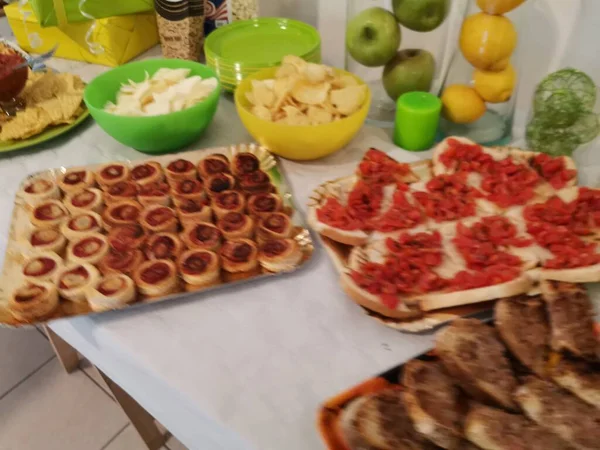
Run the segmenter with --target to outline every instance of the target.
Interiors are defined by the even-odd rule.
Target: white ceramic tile
[[[167,446],[169,450],[188,450],[187,447],[186,447],[173,436],[167,441]]]
[[[109,445],[101,450],[147,450],[147,446],[143,442],[139,435],[131,425],[128,425]],[[161,450],[167,450],[164,446]]]
[[[16,329],[0,328],[0,397],[50,359],[53,355],[51,347],[48,341],[42,337],[36,329],[24,329],[20,330]]]
[[[127,424],[127,419],[118,406],[80,370],[67,375],[55,358],[7,395],[0,402],[0,447],[4,449],[33,450],[67,450],[100,449]]]

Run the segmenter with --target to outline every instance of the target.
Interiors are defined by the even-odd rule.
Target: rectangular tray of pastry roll
[[[317,413],[317,428],[328,450],[396,449],[492,449],[499,450],[526,449],[530,450],[565,449],[597,449],[600,441],[600,395],[599,326],[594,321],[593,307],[582,285],[552,281],[542,281],[540,295],[509,297],[495,303],[494,321],[483,322],[473,319],[457,319],[437,334],[433,349],[336,395],[323,403]]]
[[[84,167],[51,169],[30,175],[22,183],[16,197],[0,285],[0,325],[14,327],[43,323],[57,318],[98,313],[160,301],[171,301],[256,278],[267,278],[293,271],[303,266],[312,256],[313,242],[301,216],[294,206],[291,191],[279,168],[277,159],[264,148],[254,144],[205,149],[129,162],[116,162]]]

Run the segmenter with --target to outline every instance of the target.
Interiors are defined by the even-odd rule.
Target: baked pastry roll
[[[144,295],[152,297],[160,297],[169,295],[178,291],[179,285],[176,266],[174,262],[170,260],[151,260],[142,263],[134,273],[134,280],[140,292]]]
[[[43,178],[29,180],[22,188],[21,195],[26,204],[33,206],[39,203],[47,200],[60,199],[60,191],[57,185],[51,180]]]
[[[183,241],[190,249],[204,249],[213,251],[217,251],[221,247],[223,236],[220,230],[214,225],[210,223],[199,223],[186,229],[181,235]]]
[[[66,247],[67,243],[67,240],[63,234],[56,229],[48,228],[44,228],[40,229],[35,229],[31,231],[28,241],[33,250],[43,252],[50,251],[61,255]]]
[[[184,252],[180,257],[178,261],[179,270],[184,281],[190,286],[186,290],[194,290],[199,288],[212,286],[220,283],[220,264],[218,255],[212,251],[199,249],[193,249]]]
[[[133,302],[136,298],[136,291],[134,281],[126,275],[122,274],[111,274],[106,276],[100,281],[96,287],[90,288],[86,295],[89,304],[92,310],[96,312],[102,312],[121,308],[129,303]]]
[[[289,271],[293,270],[301,261],[303,257],[302,251],[296,241],[292,239],[279,239],[277,240],[270,240],[261,245],[258,255],[258,260],[261,266],[267,271],[275,273]]]
[[[212,208],[218,219],[222,217],[229,212],[236,212],[243,213],[245,210],[246,204],[244,196],[240,193],[232,190],[224,191],[213,196],[212,201]]]
[[[171,202],[169,193],[170,189],[167,183],[161,182],[157,183],[152,183],[141,186],[137,197],[140,204],[147,206],[153,204],[157,204],[165,206],[169,206]]]
[[[86,263],[91,264],[96,264],[109,252],[109,246],[107,237],[99,233],[92,233],[71,242],[67,249],[67,258],[71,263],[82,264]]]
[[[99,189],[93,188],[86,188],[75,193],[67,195],[64,201],[65,207],[73,214],[85,211],[92,211],[98,213],[102,212],[103,204],[103,193]]]
[[[182,227],[185,228],[200,222],[212,222],[212,208],[203,201],[199,202],[194,200],[178,200],[176,203],[176,210]]]
[[[221,257],[223,269],[231,273],[248,272],[257,268],[258,264],[257,256],[258,252],[257,248],[254,242],[248,239],[234,239],[225,242],[219,252]]]
[[[77,240],[92,233],[101,233],[103,226],[103,222],[101,216],[94,212],[88,211],[90,212],[82,212],[75,215],[70,218],[62,224],[60,230],[65,237],[70,241]]]
[[[232,173],[237,177],[251,173],[256,171],[260,169],[260,161],[254,154],[247,152],[243,152],[235,155],[232,159],[231,163]]]
[[[183,159],[177,159],[177,160],[170,162],[167,166],[165,170],[165,174],[169,182],[172,183],[183,180],[197,180],[197,174],[196,169],[193,163],[187,160]]]
[[[174,183],[172,190],[174,200],[176,203],[181,201],[190,200],[199,201],[197,202],[203,201],[206,197],[203,184],[198,180],[189,180],[181,180]]]
[[[14,318],[20,321],[26,322],[30,322],[45,318],[51,315],[58,308],[59,304],[58,291],[54,284],[47,282],[26,282],[13,292],[8,302],[9,309]]]
[[[141,205],[137,201],[129,200],[124,200],[119,202],[113,203],[107,206],[103,213],[103,219],[106,229],[109,230],[113,227],[138,223],[143,209]]]
[[[105,190],[104,199],[106,204],[110,204],[118,202],[125,200],[136,200],[138,193],[139,189],[137,184],[131,181],[123,181],[114,184],[109,187]]]
[[[41,228],[59,228],[62,223],[69,217],[69,213],[63,204],[57,200],[46,200],[36,205],[31,212],[30,220],[34,227]]]
[[[128,275],[134,272],[145,259],[141,250],[137,249],[128,249],[121,251],[119,251],[111,247],[109,251],[98,264],[99,270],[105,275],[112,273],[120,273]]]
[[[166,259],[177,260],[177,259],[184,249],[183,243],[175,233],[158,233],[150,236],[147,241],[144,252],[147,259],[151,260],[158,259]]]
[[[268,174],[261,170],[258,170],[253,172],[243,175],[239,177],[239,185],[242,191],[247,194],[266,193],[275,192],[275,189]]]
[[[285,239],[291,237],[293,229],[293,226],[290,217],[285,214],[279,212],[275,212],[267,215],[260,218],[257,229],[257,240],[261,244],[269,240],[278,239]]]
[[[111,229],[108,235],[108,240],[111,247],[118,251],[124,251],[132,249],[138,249],[142,247],[145,242],[147,237],[144,229],[137,223],[135,224],[131,224],[115,227]]]
[[[205,184],[205,189],[207,193],[211,197],[221,192],[228,190],[232,190],[235,188],[236,184],[235,178],[232,175],[226,173],[213,175],[206,179]]]
[[[58,272],[59,272],[63,265],[62,259],[55,252],[45,252],[43,253],[36,254],[27,259],[23,265],[22,273],[26,281],[33,282],[52,282]]]
[[[125,163],[113,162],[102,166],[96,173],[96,179],[99,185],[106,189],[116,184],[128,181],[129,180],[130,174],[130,169]]]
[[[251,239],[254,234],[254,220],[248,216],[238,212],[229,212],[220,218],[217,225],[223,234],[224,238],[229,240],[243,238]]]
[[[69,169],[58,177],[58,185],[65,194],[70,194],[76,192],[85,188],[89,188],[95,186],[95,178],[93,172],[90,171],[83,168],[72,168]]]
[[[177,231],[178,223],[177,217],[175,211],[168,207],[160,205],[149,205],[143,212],[140,218],[140,222],[142,226],[148,233],[169,232],[173,233]]]
[[[162,170],[162,168],[160,164],[154,161],[150,161],[138,165],[134,167],[131,171],[131,179],[140,185],[145,185],[147,184],[160,182],[164,180],[164,176]]]
[[[281,198],[277,195],[272,193],[261,193],[252,195],[248,199],[248,214],[255,216],[264,216],[276,212],[282,211],[283,207]]]
[[[68,300],[78,303],[86,301],[85,291],[96,286],[100,280],[100,275],[97,269],[91,264],[83,263],[85,264],[72,264],[65,267],[57,274],[56,282],[60,296]]]
[[[229,161],[224,155],[215,154],[207,157],[200,161],[198,165],[198,171],[201,177],[206,178],[210,177],[217,174],[226,174],[231,172]]]

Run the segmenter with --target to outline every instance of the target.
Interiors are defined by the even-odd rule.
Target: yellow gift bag
[[[58,27],[48,27],[42,28],[34,15],[30,5],[22,1],[5,6],[4,10],[14,34],[20,46],[28,52],[39,53],[47,51],[58,43],[57,57],[83,61],[110,66],[117,66],[128,61],[157,44],[159,40],[154,12],[118,16],[69,24]]]

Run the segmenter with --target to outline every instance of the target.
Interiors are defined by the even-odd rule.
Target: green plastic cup
[[[427,92],[414,91],[406,93],[400,96],[397,101],[397,107],[395,120],[394,137],[394,143],[401,148],[411,151],[420,151],[430,149],[435,141],[442,105],[441,100],[436,96]]]

